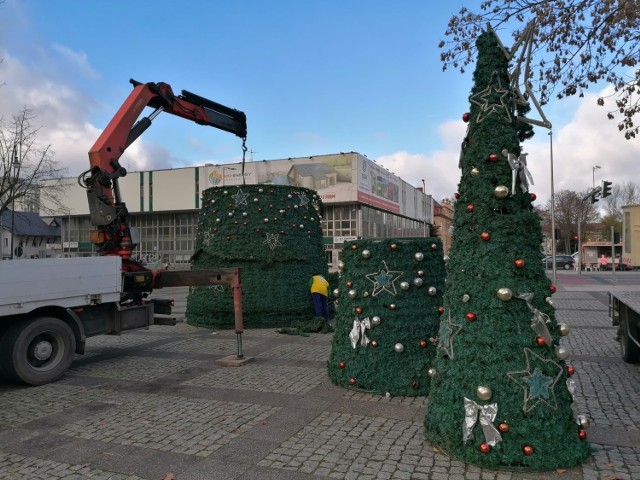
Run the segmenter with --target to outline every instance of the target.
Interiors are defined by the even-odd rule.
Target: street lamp
[[[16,185],[18,180],[20,164],[18,157],[17,146],[18,145],[14,144],[13,149],[13,158],[12,165],[13,181],[11,190],[12,200],[11,228],[11,240],[10,244],[11,252],[10,259],[13,260],[14,258],[14,238],[16,230],[15,227],[15,193]]]
[[[592,167],[592,188],[595,188],[595,172],[596,170],[602,168],[598,165],[596,165]]]

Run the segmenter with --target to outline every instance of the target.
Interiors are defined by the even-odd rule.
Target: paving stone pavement
[[[564,479],[593,480],[640,479],[640,366],[622,362],[613,327],[609,324],[604,285],[576,285],[567,287],[560,281],[554,299],[558,320],[568,323],[572,333],[562,341],[573,351],[571,362],[576,369],[576,408],[592,418],[588,434],[595,453],[586,463],[574,469],[535,473],[488,470],[449,457],[424,440],[423,423],[427,404],[426,397],[387,397],[332,386],[325,373],[333,336],[316,334],[306,337],[279,334],[273,330],[247,330],[243,335],[243,353],[254,360],[239,368],[216,365],[216,359],[237,354],[236,333],[193,327],[185,323],[128,332],[119,337],[103,336],[89,339],[86,356],[78,356],[69,372],[58,382],[40,387],[23,387],[0,382],[0,480],[65,479],[78,480],[227,480],[414,479],[507,480]]]

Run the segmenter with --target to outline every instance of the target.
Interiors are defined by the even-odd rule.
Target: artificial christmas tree
[[[202,209],[193,262],[193,269],[241,267],[244,326],[248,328],[287,327],[314,318],[313,306],[308,286],[309,278],[316,273],[325,274],[327,269],[321,229],[322,203],[315,191],[300,187],[276,185],[244,185],[209,188],[203,192]],[[234,307],[231,293],[220,284],[209,287],[192,287],[188,296],[186,316],[191,325],[221,328],[234,328]]]
[[[328,369],[330,379],[337,385],[369,392],[399,396],[412,396],[427,395],[429,387],[428,371],[435,355],[435,341],[442,309],[445,270],[441,241],[437,238],[362,240],[347,242],[343,248],[339,284],[334,293],[338,300],[335,330]]]
[[[591,453],[584,430],[588,420],[574,412],[572,369],[564,363],[571,353],[559,341],[569,328],[556,322],[551,297],[555,289],[545,274],[542,264],[540,218],[531,205],[536,196],[528,190],[532,180],[519,141],[531,136],[531,127],[521,121],[528,107],[512,87],[505,51],[493,32],[485,32],[477,39],[478,57],[470,99],[471,111],[462,118],[469,124],[460,157],[461,176],[454,217],[454,236],[447,268],[447,283],[437,356],[434,363],[425,429],[427,439],[453,456],[472,463],[498,468],[541,470],[575,466]]]

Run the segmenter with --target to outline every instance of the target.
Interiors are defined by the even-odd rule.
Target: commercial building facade
[[[132,172],[119,179],[120,192],[130,214],[130,224],[138,229],[141,243],[136,250],[137,259],[147,263],[169,262],[173,265],[186,267],[192,255],[203,193],[209,187],[222,186],[232,189],[241,188],[243,184],[263,184],[292,185],[315,189],[325,205],[322,223],[327,262],[331,268],[337,267],[343,242],[349,239],[428,236],[434,220],[432,198],[358,152],[336,154],[220,165],[207,165],[166,170]],[[64,206],[64,216],[59,215],[63,222],[71,222],[62,228],[62,251],[72,255],[91,255],[94,247],[88,240],[91,229],[86,191],[76,183],[76,179],[68,179],[69,183]],[[51,211],[52,206],[43,205],[42,211]]]

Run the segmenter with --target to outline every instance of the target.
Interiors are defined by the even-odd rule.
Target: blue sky
[[[154,1],[6,0],[0,6],[0,76],[0,114],[8,117],[25,104],[33,109],[43,142],[49,144],[72,176],[88,167],[87,152],[132,89],[128,79],[169,83],[177,94],[184,89],[245,112],[248,120],[248,159],[261,160],[355,151],[375,159],[416,187],[425,179],[428,191],[438,200],[452,195],[459,179],[458,154],[465,127],[460,118],[467,109],[472,75],[442,70],[437,47],[450,17],[464,4],[472,7],[480,3],[463,1],[267,0],[240,1],[196,0],[174,3]],[[555,189],[584,190],[592,185],[592,165],[601,165],[597,178],[627,180],[629,173],[637,174],[638,142],[626,142],[589,97],[546,106],[544,111],[554,125]],[[130,170],[168,168],[209,163],[222,164],[240,160],[242,143],[234,135],[168,115],[159,115],[150,129],[120,159]],[[550,193],[549,134],[538,127],[536,137],[526,148],[538,196],[543,203]],[[510,38],[501,38],[509,46]]]

